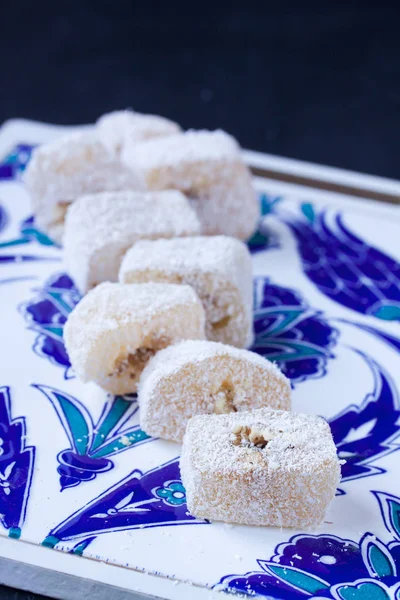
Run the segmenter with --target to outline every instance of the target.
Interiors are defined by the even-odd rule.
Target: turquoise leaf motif
[[[62,424],[70,443],[70,448],[61,451],[57,457],[59,464],[57,470],[60,475],[61,490],[76,486],[85,481],[89,481],[93,479],[99,474],[114,468],[114,462],[109,458],[135,445],[152,440],[147,434],[141,430],[138,424],[130,424],[130,419],[138,410],[136,393],[129,396],[109,396],[104,405],[100,418],[95,423],[86,407],[77,399],[65,393],[46,386],[35,385],[51,402]]]
[[[384,304],[380,305],[378,309],[373,311],[374,316],[383,320],[390,321],[400,321],[400,304]]]
[[[319,357],[326,356],[328,357],[333,356],[329,352],[322,348],[312,344],[304,342],[296,342],[292,340],[281,338],[278,341],[272,340],[266,337],[265,342],[269,348],[277,347],[277,352],[268,354],[268,359],[274,361],[293,361],[308,357]],[[262,349],[263,345],[263,336],[257,339],[257,347]]]
[[[61,419],[68,424],[68,428],[70,432],[70,441],[76,451],[80,455],[85,455],[85,454],[90,446],[92,436],[93,428],[91,421],[90,415],[82,405],[77,403],[75,399],[65,394],[55,393],[55,396],[58,402],[62,412]]]
[[[79,556],[82,556],[85,550],[94,539],[96,539],[96,536],[92,536],[88,538],[87,538],[81,542],[78,542],[73,548],[70,552],[71,554],[75,554]]]
[[[276,361],[293,361],[308,357],[332,357],[331,352],[327,349],[315,344],[305,341],[299,341],[291,338],[281,337],[286,331],[290,332],[297,324],[305,320],[314,314],[303,307],[287,306],[282,306],[277,307],[269,307],[255,310],[254,319],[259,322],[264,321],[270,325],[265,328],[263,332],[257,336],[257,348],[263,349],[264,345],[270,349],[276,347],[277,351],[268,353],[268,359]],[[281,336],[275,339],[274,336]]]
[[[301,206],[301,211],[303,214],[311,224],[315,222],[316,216],[313,206],[311,203],[302,203]]]
[[[265,336],[269,336],[282,333],[286,330],[288,330],[298,322],[305,319],[311,315],[311,310],[309,314],[303,307],[279,306],[278,308],[274,307],[263,308],[255,311],[254,319],[274,318],[273,322],[263,334]]]
[[[30,242],[30,240],[23,237],[19,238],[17,238],[3,242],[0,243],[0,249],[8,248],[10,247],[23,245],[31,243]]]
[[[55,246],[54,242],[45,234],[34,227],[30,225],[26,224],[26,225],[21,226],[21,235],[26,236],[25,239],[28,238],[27,241],[35,241],[41,245],[48,246]]]
[[[34,220],[33,216],[21,222],[20,226],[19,237],[0,243],[0,249],[4,248],[29,244],[32,242],[35,242],[43,246],[55,246],[55,243],[44,233],[39,230],[35,227]]]
[[[368,559],[371,566],[376,573],[376,575],[381,577],[395,575],[392,562],[380,548],[375,544],[371,545],[368,552]]]
[[[391,555],[388,552],[384,544],[374,536],[370,534],[366,534],[360,543],[361,548],[368,571],[372,577],[383,577],[396,576],[396,566]]]
[[[282,196],[270,196],[266,194],[262,194],[260,197],[260,205],[261,215],[264,216],[273,212],[277,204],[282,200]]]
[[[68,290],[56,290],[47,289],[45,292],[45,296],[48,297],[54,306],[59,309],[62,314],[66,317],[68,317],[70,313],[75,306],[78,300],[75,294]]]
[[[43,293],[44,298],[49,301],[51,305],[61,315],[67,319],[70,313],[78,301],[75,291],[65,290],[54,290],[44,288]],[[64,322],[50,323],[43,322],[39,323],[32,322],[32,328],[47,337],[50,337],[63,345],[63,330]]]
[[[268,237],[259,231],[256,231],[253,235],[248,241],[247,243],[250,248],[251,249],[262,246],[264,245],[264,246],[268,244]]]
[[[373,492],[377,498],[379,503],[384,523],[389,532],[393,535],[396,540],[400,541],[400,503],[398,497],[382,492]]]
[[[325,534],[316,535],[300,534],[293,536],[288,542],[279,544],[271,558],[257,560],[260,569],[240,574],[230,574],[222,578],[215,587],[218,591],[242,593],[247,596],[264,596],[279,598],[303,598],[310,597],[319,599],[330,598],[337,600],[400,600],[400,547],[398,531],[400,508],[400,499],[384,492],[373,492],[379,502],[382,517],[387,528],[397,539],[384,543],[372,533],[365,533],[359,542]],[[375,519],[374,523],[378,524],[380,519]],[[291,592],[285,586],[293,588]]]
[[[118,437],[113,439],[109,442],[101,447],[95,452],[92,455],[93,458],[99,458],[112,455],[124,450],[133,445],[146,440],[148,440],[151,438],[145,432],[140,429],[136,429],[136,430],[128,432],[122,434]]]
[[[263,224],[263,220],[261,219],[258,230],[254,234],[247,242],[250,249],[252,252],[259,250],[266,249],[274,246],[274,236],[269,234],[269,232],[264,230]],[[260,216],[263,217],[273,212],[275,206],[281,199],[281,197],[276,197],[265,194],[261,194],[259,197],[260,211]]]
[[[321,312],[310,307],[297,291],[272,284],[266,277],[256,277],[254,281],[254,322],[255,340],[252,350],[271,360],[278,361],[280,367],[287,377],[291,379],[294,385],[311,377],[316,378],[323,376],[326,372],[329,359],[334,358],[332,348],[336,343],[339,331],[329,325]]]
[[[39,332],[58,341],[62,341],[63,339],[63,326],[61,325],[47,324],[42,324],[39,326],[35,327],[36,331],[41,331]]]
[[[341,584],[334,587],[331,592],[335,599],[340,600],[393,600],[396,596],[392,594],[393,590],[378,582],[364,581],[360,582]]]
[[[93,452],[99,448],[109,436],[110,436],[117,426],[121,427],[121,422],[124,417],[131,408],[134,400],[133,397],[129,400],[121,396],[115,396],[110,410],[105,410],[96,428],[96,431],[91,449]]]
[[[258,563],[265,571],[269,571],[286,583],[300,591],[309,594],[314,594],[323,590],[327,590],[330,587],[328,583],[318,577],[311,575],[292,567],[281,566],[270,562],[260,560]]]

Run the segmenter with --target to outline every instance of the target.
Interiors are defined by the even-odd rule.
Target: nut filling
[[[114,371],[108,376],[120,376],[128,372],[131,379],[136,379],[143,370],[147,363],[155,354],[157,350],[153,348],[140,347],[132,354],[117,358],[114,365]]]
[[[54,209],[54,216],[51,222],[52,225],[61,225],[64,223],[67,211],[71,203],[71,202],[66,201],[60,202],[62,201],[58,202]]]
[[[261,428],[256,426],[246,426],[236,425],[232,430],[231,441],[234,446],[252,447],[260,449],[264,449],[275,436],[270,430]]]
[[[233,412],[237,412],[234,402],[234,392],[231,386],[224,384],[217,393],[212,396],[214,400],[214,412],[217,414],[227,414]]]
[[[222,328],[227,327],[231,319],[232,318],[228,315],[226,315],[226,316],[219,320],[220,321],[212,322],[212,327],[217,330]]]
[[[218,330],[227,327],[232,318],[232,314],[230,314],[230,307],[224,302],[221,303],[219,299],[208,296],[204,299],[206,311],[211,326],[213,330]]]

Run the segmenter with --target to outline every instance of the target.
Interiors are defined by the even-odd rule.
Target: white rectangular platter
[[[62,251],[36,229],[21,176],[34,146],[62,134],[66,129],[16,120],[0,129],[0,582],[61,598],[121,598],[151,596],[171,599],[224,597],[224,592],[277,599],[298,600],[312,596],[345,600],[382,600],[400,595],[400,386],[400,208],[259,177],[254,180],[260,196],[261,219],[259,233],[253,238],[255,351],[277,362],[293,383],[293,410],[320,414],[329,420],[340,457],[346,460],[341,485],[324,523],[315,531],[299,531],[227,525],[196,520],[188,513],[179,471],[179,445],[148,438],[140,428],[137,401],[133,398],[109,397],[90,386],[84,386],[75,379],[62,342],[63,323],[80,297],[62,265]],[[399,183],[336,173],[345,182],[400,198]],[[246,159],[259,168],[274,166],[272,158],[245,152]],[[313,168],[321,180],[333,177],[329,169]],[[280,160],[276,170],[290,173],[291,163]],[[295,175],[302,175],[296,162]]]

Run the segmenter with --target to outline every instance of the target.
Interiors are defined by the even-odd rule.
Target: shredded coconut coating
[[[233,138],[221,130],[213,131],[189,131],[181,134],[135,144],[126,144],[121,155],[122,160],[132,169],[137,169],[143,176],[150,189],[165,189],[170,188],[179,189],[191,199],[202,224],[202,232],[208,235],[225,234],[244,240],[248,239],[254,231],[259,217],[258,203],[249,172],[241,157],[239,146]]]
[[[77,377],[84,382],[93,381],[109,392],[119,394],[135,392],[140,375],[150,357],[160,349],[184,339],[204,339],[205,314],[200,301],[191,287],[155,283],[132,285],[105,282],[90,291],[78,304],[70,314],[64,329],[64,339],[70,360]]]
[[[182,341],[159,352],[151,359],[142,373],[139,386],[140,419],[142,429],[150,435],[179,442],[183,439],[187,423],[191,417],[201,414],[224,413],[247,411],[265,407],[289,410],[291,405],[291,389],[289,381],[275,364],[252,352],[209,341]]]
[[[107,192],[81,197],[69,207],[66,218],[63,242],[64,246],[64,260],[67,270],[82,293],[86,293],[91,288],[104,281],[118,281],[118,272],[122,258],[127,249],[141,239],[146,238],[154,239],[194,235],[200,232],[199,220],[184,195],[177,191],[170,190],[158,192],[135,192],[131,191]]]
[[[186,489],[188,510],[196,517],[252,525],[264,525],[303,528],[316,526],[322,522],[340,481],[340,466],[329,426],[321,417],[263,408],[253,412],[195,416],[189,422],[184,440],[180,465],[183,483]],[[250,437],[257,442],[261,437],[265,442],[258,446],[250,441]]]
[[[253,290],[252,277],[252,263],[250,254],[245,244],[236,239],[225,236],[199,237],[138,242],[126,254],[121,264],[119,280],[124,283],[139,283],[151,281],[158,282],[181,283],[191,285],[201,299],[206,315],[206,333],[208,339],[236,346],[241,348],[250,346],[253,340],[252,321]]]
[[[121,110],[108,113],[99,118],[97,122],[97,132],[102,142],[114,153],[120,153],[125,144],[134,144],[148,139],[177,134],[181,131],[180,126],[176,123],[166,118],[157,115],[145,114],[130,110]]]
[[[91,130],[65,135],[57,140],[41,146],[35,150],[27,168],[24,179],[27,190],[31,197],[33,210],[37,224],[55,240],[61,243],[65,213],[69,204],[84,194],[105,191],[112,191],[126,189],[140,190],[145,188],[145,184],[139,175],[118,161]]]

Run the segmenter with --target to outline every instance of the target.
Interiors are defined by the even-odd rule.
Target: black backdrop
[[[296,0],[284,2],[194,3],[115,1],[1,1],[0,8],[0,122],[13,117],[22,117],[66,124],[89,122],[102,113],[117,108],[133,107],[138,110],[163,114],[177,120],[185,127],[223,128],[237,136],[242,146],[281,155],[400,179],[399,141],[400,137],[400,59],[398,2],[300,2]],[[0,588],[0,598],[27,598],[22,594]]]
[[[334,2],[308,2],[290,1],[187,3],[136,1],[16,1],[2,0],[0,11],[0,121],[17,116],[64,124],[93,121],[101,112],[131,106],[138,110],[164,114],[179,121],[184,127],[225,128],[239,138],[242,146],[277,154],[392,177],[400,178],[398,147],[400,136],[400,58],[398,2]]]

